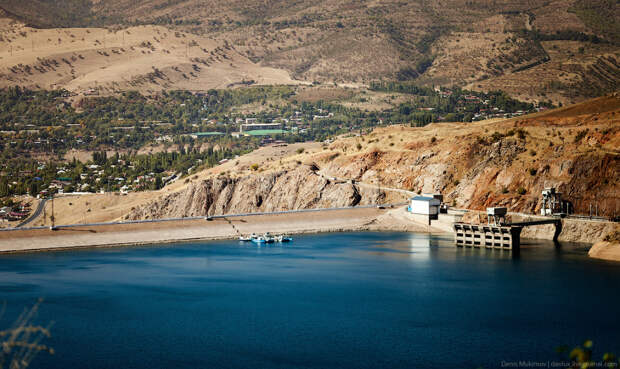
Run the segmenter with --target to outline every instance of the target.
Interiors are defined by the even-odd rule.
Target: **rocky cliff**
[[[350,183],[336,182],[322,177],[306,165],[301,165],[295,169],[233,177],[221,175],[190,183],[180,191],[165,195],[149,203],[133,209],[128,216],[129,219],[149,219],[169,217],[182,217],[257,212],[265,212],[300,209],[340,207],[380,203],[385,197],[385,193],[376,189],[360,187]]]
[[[569,200],[577,213],[589,214],[591,203],[594,212],[597,208],[599,215],[612,216],[620,214],[620,97],[610,96],[584,105],[519,119],[465,124],[437,123],[421,128],[394,126],[378,129],[367,135],[333,142],[328,153],[317,154],[314,160],[323,172],[362,181],[381,182],[384,186],[406,189],[415,192],[441,192],[447,202],[459,207],[482,210],[490,206],[506,206],[512,212],[539,213],[541,191],[546,187],[556,187]]]

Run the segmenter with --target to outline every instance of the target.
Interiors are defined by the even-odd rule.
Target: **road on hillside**
[[[40,201],[37,207],[31,216],[17,225],[16,228],[19,228],[27,225],[34,221],[35,219],[39,217],[43,210],[48,199],[46,198]]]
[[[397,188],[393,188],[389,187],[381,186],[377,184],[372,184],[366,183],[348,178],[341,178],[325,174],[317,170],[317,174],[323,178],[329,180],[344,182],[348,182],[358,186],[363,187],[385,191],[388,191],[402,193],[406,195],[411,196],[415,195],[415,192]]]

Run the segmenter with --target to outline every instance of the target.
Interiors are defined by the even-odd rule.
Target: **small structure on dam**
[[[561,215],[572,214],[572,206],[571,202],[566,200],[562,199],[562,193],[556,191],[556,188],[553,187],[543,188],[541,195],[542,199],[542,203],[540,211],[543,216]]]
[[[455,243],[457,247],[468,247],[513,250],[519,250],[520,246],[520,235],[523,227],[547,224],[555,224],[555,231],[553,240],[556,241],[562,229],[562,223],[560,218],[555,218],[509,223],[506,221],[507,209],[503,207],[487,208],[487,224],[475,224],[460,222],[454,223]]]
[[[460,247],[467,247],[488,248],[512,250],[520,245],[520,235],[522,228],[510,226],[506,224],[506,219],[507,209],[504,207],[495,207],[491,208],[487,208],[487,224],[454,223],[455,239],[456,245]]]
[[[438,220],[439,209],[441,202],[440,200],[432,196],[415,196],[410,199],[410,204],[408,209],[412,214],[416,214],[428,216],[430,220]]]

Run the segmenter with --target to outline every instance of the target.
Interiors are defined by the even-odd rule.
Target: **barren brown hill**
[[[76,28],[38,29],[25,26],[19,22],[0,22],[0,87],[19,85],[34,89],[47,89],[64,88],[76,92],[105,94],[126,90],[137,90],[147,93],[167,89],[206,90],[212,88],[224,88],[246,83],[275,84],[288,84],[295,83],[286,71],[258,65],[250,60],[225,41],[171,30],[161,26],[137,26],[114,31],[102,28]]]
[[[1,0],[0,6],[8,12],[4,15],[39,28],[62,27],[104,27],[116,30],[139,25],[160,25],[169,29],[168,33],[183,32],[197,38],[211,37],[219,46],[226,42],[236,51],[259,65],[287,71],[292,77],[300,80],[347,83],[364,83],[378,79],[401,79],[429,85],[456,85],[483,90],[503,89],[523,98],[568,103],[617,90],[620,75],[618,63],[620,11],[616,0],[482,0],[400,1],[278,0],[274,1],[122,0],[37,0],[33,1]],[[15,47],[30,48],[29,34],[22,40],[14,34],[5,34],[0,42],[3,50],[18,40],[24,44]],[[97,45],[99,50],[111,54],[108,45]],[[92,57],[118,63],[113,59],[100,55]],[[231,72],[223,69],[218,74]]]

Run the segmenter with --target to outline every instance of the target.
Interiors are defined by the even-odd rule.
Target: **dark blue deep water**
[[[503,251],[456,249],[450,238],[406,233],[340,233],[296,237],[292,245],[263,247],[231,241],[207,242],[156,246],[52,252],[0,256],[0,299],[7,303],[0,327],[7,327],[23,308],[30,306],[40,297],[45,298],[36,321],[43,324],[53,321],[53,337],[45,342],[56,349],[56,355],[40,354],[31,365],[36,368],[452,368],[502,367],[512,362],[557,360],[564,358],[555,352],[557,345],[576,345],[587,339],[594,340],[595,358],[600,358],[605,351],[620,352],[620,265],[587,259],[585,246],[563,245],[560,250],[545,242],[524,247],[518,259]]]

